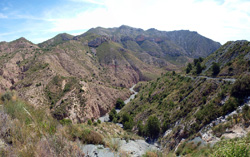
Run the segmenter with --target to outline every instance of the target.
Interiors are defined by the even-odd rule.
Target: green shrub
[[[4,101],[10,101],[12,99],[13,93],[9,91],[5,93],[1,96],[1,100]]]
[[[127,130],[131,130],[133,127],[133,121],[131,116],[127,113],[125,113],[124,115],[123,113],[122,120],[122,124],[124,125],[124,129]]]
[[[192,69],[192,67],[191,63],[188,63],[186,70],[187,75]]]
[[[243,98],[247,96],[250,96],[250,74],[247,74],[243,76],[236,80],[236,81],[233,85],[231,91],[231,95],[236,97]]]
[[[196,65],[196,74],[200,74],[202,72],[202,68],[200,63],[199,61]]]
[[[68,125],[72,124],[72,121],[69,119],[64,119],[60,120],[60,123],[63,125]]]
[[[131,120],[127,121],[122,125],[124,125],[124,129],[127,130],[131,130],[133,127],[133,121]]]
[[[139,121],[137,125],[138,131],[138,135],[143,136],[145,135],[145,131],[144,127],[142,123],[142,121]]]
[[[213,156],[218,157],[245,157],[250,156],[250,150],[248,145],[245,140],[246,139],[241,139],[237,140],[238,139],[234,140],[228,140],[222,141],[216,144],[215,149],[214,147],[215,153],[214,151]]]
[[[103,137],[98,133],[92,130],[86,129],[80,126],[76,125],[74,126],[72,126],[68,127],[68,132],[72,139],[73,140],[79,139],[79,140],[83,142],[81,143],[90,144],[104,144]]]
[[[98,119],[97,122],[99,124],[101,124],[101,120]]]
[[[96,126],[99,124],[96,122],[94,122],[93,125]]]
[[[195,67],[199,61],[199,59],[194,59],[193,64],[194,62]]]
[[[112,120],[117,119],[117,113],[115,109],[114,108],[110,111],[109,116],[110,121],[114,121]]]
[[[37,87],[41,86],[41,82],[39,83],[37,83],[36,86]]]
[[[215,76],[220,72],[220,67],[218,63],[213,62],[212,65],[211,69],[212,67],[212,75]]]
[[[237,98],[231,97],[230,98],[225,104],[224,104],[222,108],[223,112],[223,114],[226,114],[233,111],[237,108],[238,105],[239,107],[239,100]]]
[[[124,107],[125,105],[124,101],[120,98],[118,98],[115,105],[116,107],[116,109],[120,109]]]
[[[92,121],[90,119],[87,121],[88,125],[92,125]]]
[[[159,135],[160,131],[160,123],[157,117],[155,116],[150,116],[147,121],[146,128],[146,133],[149,137],[154,138],[155,138]]]

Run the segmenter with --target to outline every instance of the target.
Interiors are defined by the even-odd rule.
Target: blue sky
[[[48,39],[60,33],[66,32],[74,35],[81,34],[91,28],[100,26],[105,28],[110,27],[118,27],[122,24],[144,29],[154,28],[167,31],[178,30],[182,29],[196,31],[200,34],[219,42],[223,44],[227,41],[232,40],[250,40],[250,0],[161,0],[0,0],[0,41],[11,41],[21,37],[24,37],[34,43],[39,43]]]

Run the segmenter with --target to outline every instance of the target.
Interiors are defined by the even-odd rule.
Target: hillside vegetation
[[[135,99],[121,110],[118,116],[122,117],[122,115],[126,114],[133,119],[131,130],[145,137],[150,137],[148,133],[148,122],[151,116],[157,117],[157,118],[160,123],[160,131],[155,136],[159,137],[158,141],[162,144],[166,152],[173,151],[178,145],[184,141],[188,141],[196,137],[204,138],[201,132],[206,126],[218,118],[226,115],[234,111],[246,101],[250,95],[250,87],[249,80],[250,82],[249,64],[250,58],[246,58],[250,54],[249,47],[249,42],[245,41],[237,41],[235,42],[230,42],[224,45],[205,59],[201,58],[195,59],[193,63],[188,64],[183,73],[167,72],[155,80],[148,82],[143,82],[138,84],[139,92]],[[248,110],[244,114],[233,118],[237,123],[233,123],[216,126],[219,123],[214,123],[214,127],[213,131],[216,136],[220,137],[228,128],[229,130],[239,122],[244,122],[244,128],[248,128],[247,115],[249,114]],[[232,75],[223,75],[224,69],[228,68],[229,64],[235,67]],[[219,53],[224,54],[213,59],[212,58]],[[232,77],[237,79],[224,79],[227,77]],[[182,153],[184,151],[179,149],[178,153]],[[247,143],[246,147],[249,152],[249,147]],[[227,58],[223,58],[222,56],[227,56]],[[223,62],[218,61],[223,59]],[[185,148],[189,147],[181,146]],[[243,119],[242,121],[238,119]]]
[[[1,102],[0,111],[0,156],[68,156],[85,156],[82,149],[85,144],[101,144],[115,152],[119,151],[119,146],[114,144],[112,140],[113,138],[130,139],[141,139],[138,137],[126,132],[121,128],[115,124],[109,123],[92,122],[91,119],[88,123],[76,124],[72,124],[71,119],[63,119],[59,121],[53,118],[45,107],[40,108],[36,108],[32,105],[20,99],[12,92],[7,92],[0,96],[1,97],[0,104]]]

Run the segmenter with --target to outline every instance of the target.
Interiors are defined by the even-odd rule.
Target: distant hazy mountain
[[[118,28],[111,28],[107,29],[99,27],[95,28],[89,30],[88,33],[92,33],[96,34],[110,37],[114,41],[121,43],[127,48],[133,50],[140,51],[144,51],[150,54],[157,56],[163,56],[167,55],[174,56],[186,55],[193,58],[201,57],[205,57],[207,56],[216,50],[221,46],[220,43],[212,41],[212,40],[200,35],[196,32],[192,32],[187,30],[173,31],[159,31],[155,29],[150,29],[145,31],[141,29],[134,28],[124,25]]]

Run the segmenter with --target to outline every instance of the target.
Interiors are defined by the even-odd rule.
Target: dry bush
[[[109,139],[109,142],[106,143],[106,146],[110,148],[110,149],[114,151],[118,151],[120,148],[121,147],[121,143],[120,139]]]
[[[2,111],[0,111],[0,138],[1,138],[7,143],[11,144],[12,142],[10,134],[11,130],[12,126],[13,128],[12,122],[9,116]]]
[[[76,141],[74,140],[78,139],[83,142],[81,143],[88,144],[103,144],[103,145],[105,144],[103,138],[100,134],[95,131],[87,129],[77,125],[70,125],[72,126],[68,126],[68,133],[70,136],[71,140]]]
[[[70,156],[75,157],[83,157],[84,155],[76,144],[76,143],[69,142],[67,139],[60,135],[42,139],[37,143],[36,150],[36,155],[37,157],[44,156],[51,156],[68,157]]]
[[[0,139],[4,139],[4,143],[8,144],[4,148],[0,148],[0,156],[56,156],[66,156],[64,157],[73,156],[85,156],[79,148],[76,142],[71,142],[65,134],[65,128],[61,126],[58,122],[49,115],[46,114],[44,110],[40,109],[36,109],[30,105],[24,102],[17,99],[16,101],[10,100],[3,102],[4,104],[2,110],[0,110]],[[88,136],[88,140],[98,143],[99,136],[93,133]],[[56,131],[58,127],[59,131]]]
[[[146,152],[146,157],[158,157],[157,153],[153,152]]]

